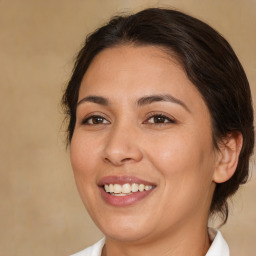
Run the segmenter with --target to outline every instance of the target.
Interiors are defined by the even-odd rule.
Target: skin
[[[210,114],[200,94],[192,83],[188,79],[181,66],[172,58],[159,48],[152,46],[136,46],[127,45],[104,50],[98,54],[90,65],[82,81],[79,94],[77,113],[77,120],[70,148],[72,166],[78,189],[84,204],[93,220],[106,236],[106,243],[102,255],[169,255],[182,256],[205,255],[210,245],[207,230],[207,224],[210,205],[215,187],[214,179],[224,180],[229,178],[232,174],[220,168],[223,164],[220,153],[213,146]],[[157,186],[146,198],[127,207],[115,207],[106,203],[102,198],[97,184],[103,177],[112,175],[117,176],[130,175],[153,183]],[[158,94],[175,96],[176,102],[164,101],[159,101],[139,106],[135,103],[142,97]],[[107,98],[110,103],[107,105],[81,100],[91,95]],[[158,119],[150,116],[160,114],[167,117]],[[88,119],[92,115],[102,116],[101,119]]]

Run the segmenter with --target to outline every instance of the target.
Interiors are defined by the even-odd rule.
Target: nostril
[[[108,158],[104,158],[104,161],[110,163],[111,162]]]
[[[122,159],[121,162],[126,162],[132,160],[132,158],[124,158],[126,159]]]
[[[104,158],[104,161],[108,163],[110,163],[116,165],[121,165],[125,163],[134,160],[131,158],[125,158],[121,159],[119,158],[113,159],[115,158],[106,158],[108,157]]]

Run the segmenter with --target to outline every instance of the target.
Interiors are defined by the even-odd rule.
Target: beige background
[[[92,1],[86,0],[0,0],[0,109],[1,119],[0,132],[1,136],[0,151],[1,163],[0,192],[0,256],[29,255],[68,255],[85,247],[99,239],[101,234],[90,220],[81,202],[75,187],[69,160],[68,153],[65,149],[60,100],[63,89],[70,74],[74,57],[87,33],[108,20],[110,16],[125,11],[136,11],[149,6],[163,6],[185,11],[207,22],[223,34],[230,42],[244,66],[252,87],[255,102],[256,93],[256,0],[171,0],[167,1],[97,0]],[[222,230],[230,245],[233,256],[254,256],[256,249],[256,208],[255,204],[256,188],[255,170],[252,170],[253,176],[249,184],[244,186],[233,202],[232,212],[228,223]]]

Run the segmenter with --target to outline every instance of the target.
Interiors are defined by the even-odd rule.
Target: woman
[[[247,181],[249,160],[254,145],[253,114],[249,85],[243,69],[231,47],[217,32],[203,22],[177,11],[157,9],[148,9],[126,17],[116,17],[88,37],[83,48],[78,55],[73,74],[63,97],[63,101],[69,119],[68,138],[70,145],[71,161],[77,186],[82,199],[91,217],[105,235],[103,240],[75,255],[109,256],[114,255],[191,255],[224,256],[229,255],[228,247],[219,231],[207,228],[208,220],[211,215],[221,213],[225,224],[228,217],[227,199],[236,192],[240,185]]]

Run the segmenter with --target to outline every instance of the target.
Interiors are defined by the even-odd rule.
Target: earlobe
[[[217,158],[217,163],[213,176],[213,181],[217,183],[222,183],[228,180],[232,177],[235,172],[238,162],[243,143],[243,137],[241,133],[239,132],[235,132],[228,134],[219,144],[219,150]]]

